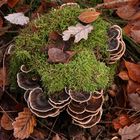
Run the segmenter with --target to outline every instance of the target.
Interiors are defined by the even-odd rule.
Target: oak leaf
[[[128,71],[128,74],[129,76],[132,80],[140,83],[140,64],[136,64],[126,61],[125,60],[125,65]]]
[[[4,18],[13,24],[19,25],[23,25],[28,24],[29,20],[29,18],[25,16],[22,12],[18,12],[20,13],[15,13],[9,14],[9,15],[4,17]]]
[[[139,94],[138,94],[132,93],[134,94],[128,94],[128,98],[130,106],[137,111],[139,111],[140,109],[140,98]]]
[[[78,17],[79,20],[84,23],[90,23],[94,21],[99,17],[100,13],[101,12],[98,12],[94,10],[95,11],[91,10],[87,10],[87,11],[82,12]]]
[[[129,126],[125,126],[124,128],[120,128],[118,132],[119,134],[120,136],[121,134],[122,139],[120,140],[131,140],[135,138],[140,135],[140,123],[136,124],[132,124]]]
[[[87,40],[88,38],[88,34],[93,30],[93,26],[89,24],[85,26],[79,23],[77,24],[75,25],[77,26],[72,26],[68,27],[68,30],[65,30],[63,33],[63,40],[65,41],[69,40],[71,36],[74,36],[75,38],[74,42],[77,43],[82,39],[83,39]]]
[[[13,129],[12,122],[12,121],[6,113],[4,113],[1,119],[1,126],[6,130],[12,130]]]
[[[33,131],[34,127],[35,125],[36,127],[36,120],[34,116],[31,111],[27,108],[24,108],[24,111],[19,113],[18,116],[13,123],[14,132],[14,136],[17,138],[22,139],[28,138]]]

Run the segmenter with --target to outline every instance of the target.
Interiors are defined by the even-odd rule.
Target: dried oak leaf
[[[129,80],[129,77],[127,71],[122,71],[117,75],[123,80]]]
[[[84,23],[90,23],[94,21],[99,17],[100,14],[101,13],[94,10],[88,10],[83,12],[78,16],[78,18],[79,20]]]
[[[93,26],[89,24],[85,26],[79,23],[77,24],[75,25],[77,26],[72,26],[68,27],[68,30],[65,30],[63,33],[63,40],[65,41],[69,40],[71,36],[74,36],[75,38],[74,42],[77,43],[82,39],[83,39],[87,40],[88,38],[88,34],[93,30]]]
[[[35,125],[36,127],[36,120],[34,116],[30,111],[28,108],[24,108],[24,111],[19,113],[18,116],[13,123],[14,132],[14,136],[17,138],[22,139],[28,138],[33,131],[34,127]]]
[[[126,61],[125,60],[125,65],[128,71],[128,74],[129,76],[132,80],[140,83],[140,64],[136,64]]]
[[[138,94],[132,93],[134,94],[128,94],[128,98],[130,106],[137,111],[139,111],[140,109],[140,98],[139,94]]]
[[[7,0],[7,3],[10,8],[12,8],[20,1],[18,0]]]
[[[140,90],[140,83],[134,81],[130,79],[128,82],[126,90],[127,90],[127,94],[136,93],[134,92],[139,92]]]
[[[6,130],[12,130],[13,129],[12,122],[12,121],[6,113],[4,113],[1,119],[1,126]]]
[[[120,128],[118,132],[122,139],[120,140],[131,140],[135,138],[140,135],[140,123],[136,124],[132,124],[129,126],[125,126],[124,128]]]

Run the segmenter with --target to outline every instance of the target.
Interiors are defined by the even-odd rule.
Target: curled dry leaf
[[[29,18],[24,15],[25,14],[18,12],[20,13],[16,13],[10,14],[9,15],[4,17],[4,18],[13,24],[19,25],[23,25],[28,24],[29,20]]]
[[[127,93],[129,94],[134,93],[140,91],[140,83],[134,81],[130,79],[128,82],[127,87]]]
[[[125,126],[124,128],[120,128],[118,132],[122,139],[120,140],[132,140],[138,136],[140,135],[140,123],[136,124],[132,124],[129,126]]]
[[[140,83],[140,64],[136,64],[126,61],[125,60],[125,65],[128,71],[128,74],[129,76],[132,80]]]
[[[1,119],[1,126],[6,130],[12,130],[13,129],[12,122],[12,121],[6,113],[4,113]]]
[[[7,3],[10,8],[12,8],[20,1],[18,0],[7,0]]]
[[[140,98],[139,94],[138,94],[132,93],[134,94],[128,94],[128,98],[130,106],[137,111],[139,111],[140,109]]]
[[[30,111],[28,108],[24,108],[24,111],[19,113],[18,116],[13,123],[14,131],[14,135],[16,138],[23,139],[28,138],[33,131],[34,127],[35,125],[36,127],[36,120],[34,116]]]
[[[94,10],[88,10],[83,12],[78,16],[78,18],[79,20],[84,23],[88,23],[87,24],[92,22],[95,21],[99,16],[100,14],[101,13]]]
[[[69,40],[71,36],[74,36],[75,38],[74,42],[77,43],[82,39],[83,39],[87,40],[88,38],[88,34],[93,30],[93,26],[89,24],[85,26],[79,23],[77,24],[75,25],[77,26],[72,26],[68,27],[68,30],[65,30],[63,33],[63,40],[65,41]]]
[[[117,75],[123,80],[129,80],[129,77],[127,71],[122,71]]]

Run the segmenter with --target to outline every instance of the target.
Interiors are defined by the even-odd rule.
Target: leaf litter
[[[98,135],[102,140],[105,136],[111,139],[114,135],[113,133],[118,131],[118,134],[121,136],[122,140],[133,139],[139,139],[140,135],[140,117],[137,113],[140,109],[140,74],[139,76],[140,67],[139,63],[133,61],[132,56],[127,56],[128,60],[124,62],[126,64],[119,67],[124,67],[124,70],[120,69],[118,75],[116,75],[117,79],[120,76],[121,82],[117,84],[117,90],[113,90],[114,94],[111,98],[109,94],[109,101],[105,105],[105,109],[104,113],[107,114],[108,111],[110,115],[106,115],[105,123],[102,122],[104,118],[101,119],[100,132],[98,127],[97,130],[94,130],[96,134],[92,138],[95,139]],[[76,52],[71,51],[69,46],[65,44],[67,40],[69,44],[69,39],[74,38],[74,43],[78,43],[83,39],[87,39],[91,31],[95,28],[89,24],[93,22],[100,16],[101,12],[97,12],[93,10],[88,10],[80,14],[76,19],[85,24],[78,23],[77,25],[68,27],[68,29],[62,33],[62,37],[60,42],[58,43],[59,38],[56,34],[52,36],[51,40],[57,40],[47,51],[49,57],[48,60],[54,63],[66,63],[70,61]],[[28,138],[32,134],[37,138],[43,139],[49,135],[50,131],[52,132],[52,139],[56,140],[69,139],[64,134],[60,134],[64,131],[65,126],[69,126],[69,119],[66,115],[65,118],[68,122],[61,127],[62,131],[58,131],[57,127],[62,126],[62,120],[55,123],[54,119],[50,120],[43,120],[47,122],[47,126],[45,126],[40,121],[41,130],[34,128],[36,125],[36,120],[28,109],[24,108],[24,111],[20,112],[18,116],[14,116],[15,120],[12,126],[11,123],[13,122],[8,118],[6,114],[2,113],[0,114],[1,126],[6,130],[10,130],[14,129],[14,136],[21,139]],[[104,0],[105,3],[101,3],[96,5],[95,9],[101,8],[116,9],[116,14],[124,20],[128,20],[127,25],[123,28],[127,36],[131,37],[135,42],[140,43],[140,26],[139,22],[140,16],[140,10],[138,9],[139,1],[135,0],[127,1],[129,0],[121,0],[117,1],[113,0]],[[4,15],[0,15],[0,33],[1,37],[6,36],[7,31],[11,32],[11,27],[18,25],[25,25],[29,23],[29,19],[24,13],[28,12],[29,2],[27,7],[23,8],[20,12],[16,11],[22,2],[25,4],[25,2],[18,0],[2,0],[0,2],[0,6],[3,12],[3,7],[7,6],[12,10],[15,8],[16,13],[10,13],[8,12]],[[34,18],[38,16],[38,13],[42,14],[49,11],[48,9],[52,7],[57,7],[59,3],[52,2],[48,3],[43,0],[40,5],[38,5],[37,9],[31,13],[31,18]],[[1,66],[0,70],[3,72],[0,72],[0,87],[6,86],[4,93],[6,95],[8,83],[3,81],[7,81],[7,73],[5,70],[4,74]],[[91,138],[91,134],[81,131],[77,134],[79,139],[85,139]],[[122,96],[125,96],[128,103],[127,106],[124,105],[119,108],[116,104],[120,105],[122,101]],[[111,134],[107,133],[108,135],[104,134],[105,130],[101,131],[103,129],[110,130],[110,128],[117,129],[112,131]],[[7,139],[9,137],[2,132],[0,134],[0,138]],[[16,95],[10,93],[12,100],[16,101]],[[7,25],[7,21],[16,25],[11,25]],[[134,121],[131,116],[137,119],[137,122]],[[53,124],[56,128],[57,132],[53,129]],[[25,120],[29,120],[30,123],[26,123]],[[1,101],[0,105],[3,105],[3,101]],[[23,131],[18,131],[24,127]],[[41,131],[43,129],[47,135]],[[110,120],[111,124],[106,121]],[[14,30],[18,32],[18,28]],[[21,97],[19,101],[23,101]],[[131,109],[134,111],[126,111]],[[70,0],[65,1],[70,3]],[[32,7],[32,3],[30,3],[31,8]],[[6,103],[8,101],[4,99]],[[116,119],[116,122],[112,121]],[[18,125],[20,121],[21,125]],[[62,47],[57,47],[60,45]],[[71,2],[75,2],[74,0]],[[11,138],[15,139],[14,137]],[[92,133],[92,131],[89,132]]]

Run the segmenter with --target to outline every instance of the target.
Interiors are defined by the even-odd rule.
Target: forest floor
[[[26,138],[28,140],[122,140],[140,140],[140,1],[138,0],[69,0],[30,0],[32,1],[24,0],[0,0],[0,140],[18,140]],[[49,12],[51,8],[59,8],[63,3],[78,3],[81,7],[85,8],[89,8],[93,7],[99,10],[102,14],[105,19],[110,22],[118,25],[122,28],[123,32],[123,39],[126,45],[126,50],[122,58],[120,59],[119,66],[114,77],[114,81],[111,86],[107,91],[105,98],[105,102],[103,106],[103,114],[101,119],[99,123],[91,128],[85,129],[75,125],[71,123],[72,119],[64,110],[58,117],[44,119],[36,118],[35,122],[31,122],[30,126],[25,123],[23,128],[19,127],[22,122],[14,123],[22,116],[31,117],[31,115],[24,100],[23,94],[19,94],[20,90],[16,92],[10,88],[9,78],[9,63],[11,58],[10,55],[11,48],[13,49],[15,38],[19,35],[21,30],[27,27],[29,25],[24,25],[25,19],[21,18],[18,26],[14,21],[13,13],[17,13],[21,12],[25,14],[31,21],[38,17],[38,16]],[[6,15],[11,14],[11,17],[9,16],[7,21]],[[27,131],[32,132],[31,134],[26,134]]]

